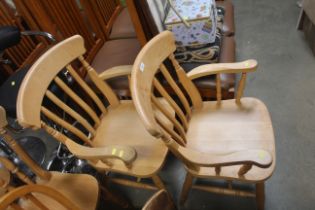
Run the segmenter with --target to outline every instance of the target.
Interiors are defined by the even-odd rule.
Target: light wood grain
[[[246,74],[255,71],[258,63],[253,59],[237,63],[226,63],[202,65],[185,74],[177,75],[179,80],[177,85],[163,62],[169,57],[177,72],[183,72],[174,58],[175,41],[171,32],[164,31],[148,42],[143,48],[136,59],[132,70],[131,85],[131,90],[134,103],[142,122],[149,133],[159,139],[163,140],[171,152],[184,163],[188,171],[181,195],[181,204],[185,201],[191,187],[217,193],[221,193],[229,195],[254,196],[252,193],[236,191],[231,188],[222,190],[193,185],[192,178],[207,178],[222,179],[231,181],[235,180],[254,184],[263,182],[271,176],[274,170],[276,160],[273,128],[268,110],[262,101],[254,98],[242,98],[245,85]],[[193,84],[191,80],[212,74],[216,74],[217,94],[217,101],[209,102],[201,102],[194,88],[190,88]],[[222,100],[220,73],[242,73],[236,100]],[[163,111],[155,98],[153,87],[165,98],[173,112],[179,114],[175,123],[169,112]],[[169,85],[173,88],[178,100],[173,100],[156,78],[159,66]],[[180,131],[179,135],[175,132],[181,124],[186,126],[180,116],[181,111],[186,115],[187,128]],[[162,115],[173,124],[173,129],[164,126],[160,119]],[[179,86],[183,86],[193,107],[187,106],[183,93]],[[187,144],[182,144],[181,139],[187,140]],[[258,187],[259,197],[263,189]],[[175,110],[179,108],[182,111]]]
[[[105,80],[106,80],[117,77],[126,76],[131,75],[132,65],[124,65],[120,66],[116,66],[106,70],[99,74],[99,78],[104,81]]]
[[[26,197],[28,195],[38,194],[45,195],[43,198],[47,197],[45,196],[47,196],[51,199],[46,199],[41,201],[35,200],[39,202],[33,202],[35,201],[28,200],[29,204],[23,204],[18,208],[23,209],[33,209],[37,207],[41,207],[39,208],[43,210],[50,209],[65,209],[78,210],[82,209],[80,208],[74,203],[65,197],[55,189],[42,185],[27,185],[25,186],[19,187],[10,191],[10,192],[0,198],[0,209],[6,209],[16,200],[20,198]],[[47,200],[54,200],[55,203],[48,203]],[[18,204],[14,204],[17,205],[16,207],[20,205]],[[46,207],[48,206],[49,208]]]
[[[111,70],[101,78],[83,57],[85,51],[83,39],[79,36],[73,36],[61,42],[50,49],[32,66],[24,80],[19,94],[17,107],[18,111],[18,120],[23,126],[35,129],[43,128],[51,135],[66,146],[75,156],[85,159],[98,170],[102,172],[110,171],[128,175],[138,178],[146,177],[149,178],[156,177],[165,160],[168,149],[162,142],[157,140],[146,132],[140,121],[132,101],[119,101],[118,98],[104,80],[118,76],[126,76],[130,75],[130,67],[127,66],[114,73],[115,68]],[[80,146],[72,139],[41,120],[39,112],[54,122],[81,139],[85,144]],[[92,85],[99,89],[98,93],[78,75],[71,65],[72,61],[77,61],[81,62],[91,80]],[[52,81],[72,100],[68,103],[62,100],[64,98],[52,94],[47,88]],[[55,113],[53,108],[41,105],[45,95],[52,102],[62,109],[71,117],[59,117],[63,114]],[[77,84],[73,86],[67,84],[56,75],[66,68],[73,79]],[[82,132],[84,129],[77,128],[73,124],[73,119],[77,120],[89,133]],[[29,102],[28,98],[32,98],[35,95],[34,101]],[[171,128],[172,130],[172,124],[165,124]],[[160,187],[162,182],[156,182]],[[84,109],[80,111],[77,106]],[[92,118],[87,120],[87,115]],[[109,106],[104,105],[108,102]],[[83,93],[79,93],[80,89]]]

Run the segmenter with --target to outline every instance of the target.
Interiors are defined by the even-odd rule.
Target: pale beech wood
[[[66,141],[66,143],[65,143],[69,150],[74,152],[75,153],[77,157],[84,159],[95,160],[99,160],[103,161],[103,159],[112,158],[120,159],[121,160],[127,165],[131,165],[134,160],[136,159],[137,155],[136,150],[131,147],[116,145],[112,145],[100,148],[94,148],[83,146],[72,141]]]
[[[85,53],[85,50],[83,40],[80,36],[75,36],[75,38],[66,40],[56,45],[48,51],[48,52],[55,51],[49,56],[41,56],[32,66],[29,70],[24,79],[21,85],[20,90],[18,97],[17,102],[17,117],[20,124],[30,127],[40,127],[41,123],[40,120],[40,116],[41,102],[51,81],[51,78],[54,78],[59,72],[65,66],[79,56]],[[36,71],[32,70],[36,68]],[[33,100],[29,100],[30,97]],[[47,52],[43,55],[47,54]],[[28,110],[31,109],[32,111]]]
[[[258,64],[256,60],[245,60],[247,61],[232,63],[219,63],[202,65],[197,67],[193,69],[187,73],[187,77],[192,80],[202,77],[210,75],[228,73],[247,73],[256,71]]]
[[[36,183],[40,183],[51,187],[60,192],[67,198],[71,200],[84,209],[95,209],[97,204],[99,189],[97,180],[93,177],[89,175],[77,174],[65,174],[57,172],[52,172],[46,171],[36,164],[33,160],[22,148],[11,136],[7,134],[6,130],[0,127],[0,134],[3,139],[8,145],[19,157],[36,175]],[[7,168],[12,174],[16,174],[19,179],[25,183],[33,185],[34,184],[33,180],[29,179],[24,173],[20,172],[18,168],[10,161],[4,157],[0,157],[0,161],[6,169]],[[0,106],[0,121],[3,122],[6,120],[1,117],[5,117],[5,111]],[[32,199],[34,202],[34,198],[29,198]],[[11,185],[9,189],[12,189]],[[45,199],[45,205],[47,202]]]
[[[67,146],[70,151],[78,157],[85,159],[98,170],[102,172],[110,171],[124,174],[139,178],[145,177],[151,178],[158,173],[164,162],[168,149],[162,142],[157,140],[146,132],[131,101],[119,101],[117,97],[107,84],[99,76],[91,66],[86,62],[82,56],[85,52],[83,38],[77,35],[63,41],[49,49],[30,69],[23,82],[21,90],[18,97],[17,112],[19,122],[24,126],[36,129],[40,128],[44,128],[48,133]],[[82,130],[73,126],[73,119],[59,117],[60,113],[54,113],[50,107],[41,106],[44,96],[48,97],[58,106],[84,126],[92,135],[85,134]],[[99,91],[111,105],[105,108],[105,102],[101,101],[102,97],[98,94],[75,72],[70,63],[79,60],[87,71],[93,85],[97,87]],[[86,145],[80,145],[67,136],[51,127],[41,120],[40,115],[36,112],[41,112],[45,116],[65,128],[85,142]],[[56,99],[57,95],[52,95],[47,89],[49,85],[52,81],[56,83],[64,93],[70,97],[73,103],[63,103],[61,99]],[[70,87],[57,76],[65,67],[78,85]],[[82,97],[75,92],[77,87],[87,93],[87,97],[92,99],[96,105],[85,102],[87,99]],[[111,73],[110,79],[114,76],[127,76],[131,74],[127,67],[116,74]],[[91,117],[95,124],[91,123],[88,119],[84,119],[85,115],[81,114],[76,108],[77,104],[79,106]],[[172,124],[167,122],[167,118],[162,117],[162,121],[168,129],[172,129]],[[27,102],[36,95],[33,102]],[[44,70],[47,71],[44,76]]]
[[[160,189],[166,189],[166,188],[161,179],[158,175],[154,175],[153,177],[152,175],[152,179],[156,186]]]
[[[185,140],[172,129],[174,128],[166,126],[163,122],[163,120],[161,120],[159,116],[156,115],[155,118],[159,126],[168,134],[179,144],[183,146],[185,146]]]
[[[33,184],[33,181],[31,179],[21,172],[20,172],[18,167],[14,165],[11,161],[4,157],[1,157],[0,155],[0,162],[5,168],[9,170],[11,174],[15,174],[19,179],[25,183],[29,184]]]
[[[142,209],[143,210],[175,210],[176,208],[169,194],[164,190],[160,190],[151,197],[145,204]]]
[[[0,197],[6,193],[8,189],[10,182],[11,177],[10,173],[6,167],[4,165],[0,164]]]
[[[94,136],[96,131],[95,130],[90,123],[74,110],[66,104],[51,92],[52,91],[47,90],[46,95],[51,101],[59,107],[76,120],[82,125]]]
[[[80,56],[79,59],[82,63],[83,65],[86,69],[89,76],[99,90],[107,99],[111,105],[111,106],[115,107],[119,105],[119,100],[115,93],[114,92],[108,85],[107,83],[99,78],[97,72],[84,60],[83,56]],[[84,84],[86,83],[81,83]]]
[[[136,181],[138,182],[131,181],[124,179],[117,178],[113,178],[110,180],[114,183],[126,186],[137,188],[151,190],[158,190],[158,188],[159,187],[155,186],[148,184],[143,183]]]
[[[87,94],[91,97],[98,107],[102,112],[102,113],[106,113],[106,109],[104,105],[97,95],[96,94],[84,81],[76,72],[71,66],[72,65],[68,65],[67,68],[67,69],[71,75],[78,83]],[[83,58],[81,58],[82,62],[86,63]],[[86,66],[88,64],[85,64],[85,68]]]
[[[193,106],[196,109],[200,109],[202,106],[202,99],[200,94],[199,93],[197,88],[189,78],[188,79],[186,73],[184,70],[179,64],[177,60],[175,58],[174,54],[171,54],[169,57],[176,71],[178,77],[182,83],[181,83],[185,89],[187,93],[192,100]]]
[[[66,121],[62,119],[52,112],[46,108],[44,107],[42,107],[41,110],[42,113],[48,118],[59,125],[60,125],[71,132],[72,133],[79,137],[80,139],[86,143],[86,144],[91,145],[91,141],[90,140],[83,132]]]
[[[185,115],[181,109],[178,105],[167,92],[158,80],[155,78],[153,82],[153,84],[156,89],[170,105],[175,111],[175,112],[178,116],[180,118],[181,122],[183,125],[185,131],[187,131],[188,127],[188,123],[187,119]]]
[[[72,90],[59,78],[58,77],[54,79],[54,80],[59,87],[69,96],[83,109],[84,109],[94,121],[96,125],[94,126],[98,126],[100,122],[100,120],[94,110],[81,98]]]
[[[21,209],[33,209],[37,207],[41,207],[39,208],[43,210],[50,209],[58,210],[65,209],[78,210],[83,209],[76,206],[78,205],[74,203],[70,200],[65,197],[55,189],[42,185],[25,185],[27,186],[22,186],[12,190],[8,193],[0,198],[0,209],[6,209],[16,200],[20,198],[26,197],[28,195],[38,196],[39,198],[39,195],[44,196],[41,198],[50,198],[40,201],[36,202],[36,203],[29,201],[28,200],[29,204],[21,204]],[[51,201],[52,199],[54,203],[47,202],[47,201]],[[14,205],[18,205],[20,204],[16,204]]]
[[[189,103],[184,94],[180,89],[170,74],[168,70],[163,63],[160,67],[162,73],[166,80],[172,88],[176,94],[179,98],[185,109],[186,114],[186,116],[187,114],[189,119],[191,116],[191,111]]]
[[[170,132],[177,126],[170,120],[173,125],[173,129],[169,128],[165,129],[157,116],[156,102],[153,98],[154,88],[168,101],[173,112],[177,113],[172,102],[180,103],[176,100],[169,100],[170,95],[161,93],[164,89],[155,76],[158,72],[159,66],[165,77],[171,77],[163,63],[167,57],[172,59],[175,46],[175,41],[171,32],[166,31],[161,33],[148,42],[143,48],[136,59],[132,70],[131,85],[132,96],[137,111],[145,127],[150,134],[163,140],[170,150],[178,158],[183,161],[188,171],[181,196],[181,202],[185,201],[192,184],[192,177],[222,179],[232,181],[233,180],[256,184],[264,181],[270,177],[274,171],[276,159],[275,152],[274,135],[271,120],[267,109],[263,102],[254,98],[242,98],[245,85],[246,73],[256,71],[257,63],[254,59],[236,63],[203,65],[194,69],[186,75],[178,76],[179,82],[185,89],[192,104],[191,111],[191,119],[187,120],[188,128],[185,134],[187,142],[186,146],[180,143],[176,134]],[[213,74],[217,74],[217,101],[209,102],[203,102],[195,108],[193,104],[198,104],[198,97],[193,96],[197,93],[188,93],[194,89],[185,88],[185,83],[189,80]],[[222,100],[220,73],[242,73],[241,79],[236,100]],[[236,191],[232,189],[224,190],[194,186],[199,189],[232,195],[253,196],[251,193]],[[182,99],[180,109],[187,111],[187,107]],[[169,119],[168,113],[159,111],[159,115]],[[180,89],[176,93],[177,98],[181,98],[182,93]],[[173,83],[172,78],[168,78],[167,83]],[[174,61],[174,68],[180,69]],[[192,85],[191,81],[188,86]]]
[[[101,124],[98,129],[99,130],[92,143],[94,147],[104,147],[114,145],[124,145],[135,149],[137,153],[137,158],[132,163],[132,167],[128,168],[121,160],[111,160],[114,166],[108,166],[100,161],[93,165],[100,170],[104,170],[118,172],[122,172],[128,175],[139,177],[151,177],[158,172],[163,165],[167,151],[168,151],[164,144],[147,133],[141,122],[132,102],[124,99],[117,108],[110,109],[106,116],[102,120]]]
[[[182,189],[180,197],[180,204],[183,204],[186,200],[188,196],[188,194],[192,186],[193,182],[193,176],[188,172],[187,171],[184,183]]]
[[[108,69],[99,74],[99,78],[102,80],[107,80],[116,77],[124,76],[128,76],[131,75],[132,65],[124,65],[120,66],[116,66]]]
[[[208,192],[221,194],[234,196],[249,197],[255,197],[255,194],[247,191],[241,190],[229,189],[217,187],[212,187],[201,185],[195,185],[191,187],[194,189],[196,189],[203,190]]]
[[[242,98],[245,86],[246,78],[246,73],[242,73],[241,79],[238,86],[236,97],[236,102],[239,106],[241,103],[241,98]]]
[[[173,113],[167,109],[165,107],[155,96],[152,96],[152,101],[155,106],[166,116],[168,120],[170,120],[174,125],[174,126],[179,133],[179,134],[181,138],[185,143],[187,142],[186,140],[185,131],[181,124],[175,119],[174,113]]]

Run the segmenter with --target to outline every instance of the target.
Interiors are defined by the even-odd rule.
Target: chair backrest
[[[173,203],[173,202],[168,194],[165,190],[160,190],[151,197],[146,203],[142,209],[143,210],[162,210],[160,209],[167,210],[174,210],[176,209]]]
[[[202,104],[201,97],[197,89],[175,59],[173,53],[176,49],[174,37],[171,32],[166,31],[161,33],[150,41],[140,52],[133,66],[131,84],[132,97],[136,108],[146,128],[153,136],[160,137],[168,144],[173,143],[177,145],[185,146],[186,143],[185,134],[188,128],[188,123],[191,116],[191,106],[196,109],[201,108]],[[166,84],[162,84],[156,76],[161,73],[165,79],[176,95],[177,100],[174,100],[164,87]],[[172,75],[163,62],[167,59],[169,59],[175,68],[176,76],[178,77],[179,83],[172,77]],[[167,109],[154,94],[157,93],[165,99],[171,109]],[[165,121],[160,118],[161,114],[173,125],[174,130],[166,125]]]
[[[105,81],[101,80],[96,72],[86,61],[82,56],[85,52],[83,37],[76,35],[61,42],[53,47],[37,60],[30,69],[25,77],[21,86],[17,101],[17,117],[20,124],[26,127],[43,128],[49,133],[63,143],[69,139],[63,131],[70,133],[87,145],[92,145],[92,142],[102,118],[107,113],[107,105],[111,107],[117,106],[120,102],[115,94]],[[85,69],[95,88],[90,87],[78,74],[71,65],[80,63]],[[60,76],[64,71],[65,68],[71,77],[71,85],[63,80]],[[60,92],[57,94],[50,90],[53,85]],[[99,90],[96,94],[95,89]],[[107,100],[108,104],[103,103]],[[46,100],[47,104],[42,102]]]
[[[4,128],[6,127],[8,123],[6,117],[6,113],[3,107],[0,106],[0,137],[19,157],[38,177],[44,180],[48,180],[52,177],[51,176],[50,172],[44,170],[38,165],[34,162],[34,161],[25,151],[13,138]],[[5,162],[8,169],[15,170],[16,168],[14,165],[3,159],[1,160],[0,158],[0,162],[4,162]],[[28,181],[27,179],[26,182]]]
[[[57,210],[66,209],[77,210],[81,209],[55,189],[42,185],[32,184],[34,185],[27,185],[10,190],[11,191],[4,195],[0,199],[0,209],[35,209],[46,210],[50,209],[52,210],[59,209]]]

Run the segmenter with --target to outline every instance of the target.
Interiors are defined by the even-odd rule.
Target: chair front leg
[[[187,199],[188,194],[192,186],[193,178],[193,176],[188,172],[187,172],[185,180],[183,186],[180,198],[180,205],[183,205]]]
[[[163,182],[160,177],[156,174],[152,176],[152,179],[154,183],[159,189],[163,189],[166,190],[166,188]]]
[[[260,183],[257,183],[256,186],[256,197],[257,209],[260,210],[264,210],[265,202],[265,189],[264,182]]]

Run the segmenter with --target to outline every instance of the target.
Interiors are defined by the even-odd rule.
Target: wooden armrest
[[[188,78],[192,79],[191,80],[205,76],[222,73],[241,73],[254,72],[257,68],[258,64],[256,60],[246,60],[246,61],[234,63],[224,63],[208,64],[199,66],[193,69],[189,72],[187,74]]]
[[[93,160],[97,161],[98,160],[106,162],[106,159],[119,159],[123,161],[126,165],[131,165],[131,164],[136,158],[137,154],[135,149],[131,147],[126,146],[114,145],[103,147],[95,148],[83,146],[72,141],[68,140],[65,143],[69,150],[76,156],[83,159]]]
[[[106,70],[100,74],[99,73],[99,77],[103,80],[111,79],[112,78],[122,76],[126,76],[131,75],[132,65],[121,65],[123,66],[118,66],[110,68]]]
[[[200,152],[186,148],[180,148],[181,152],[187,160],[191,162],[200,166],[209,167],[219,167],[237,165],[253,165],[257,166],[261,168],[269,168],[273,161],[273,158],[269,151],[264,150],[256,149],[231,152],[227,154],[220,154],[208,153]]]

